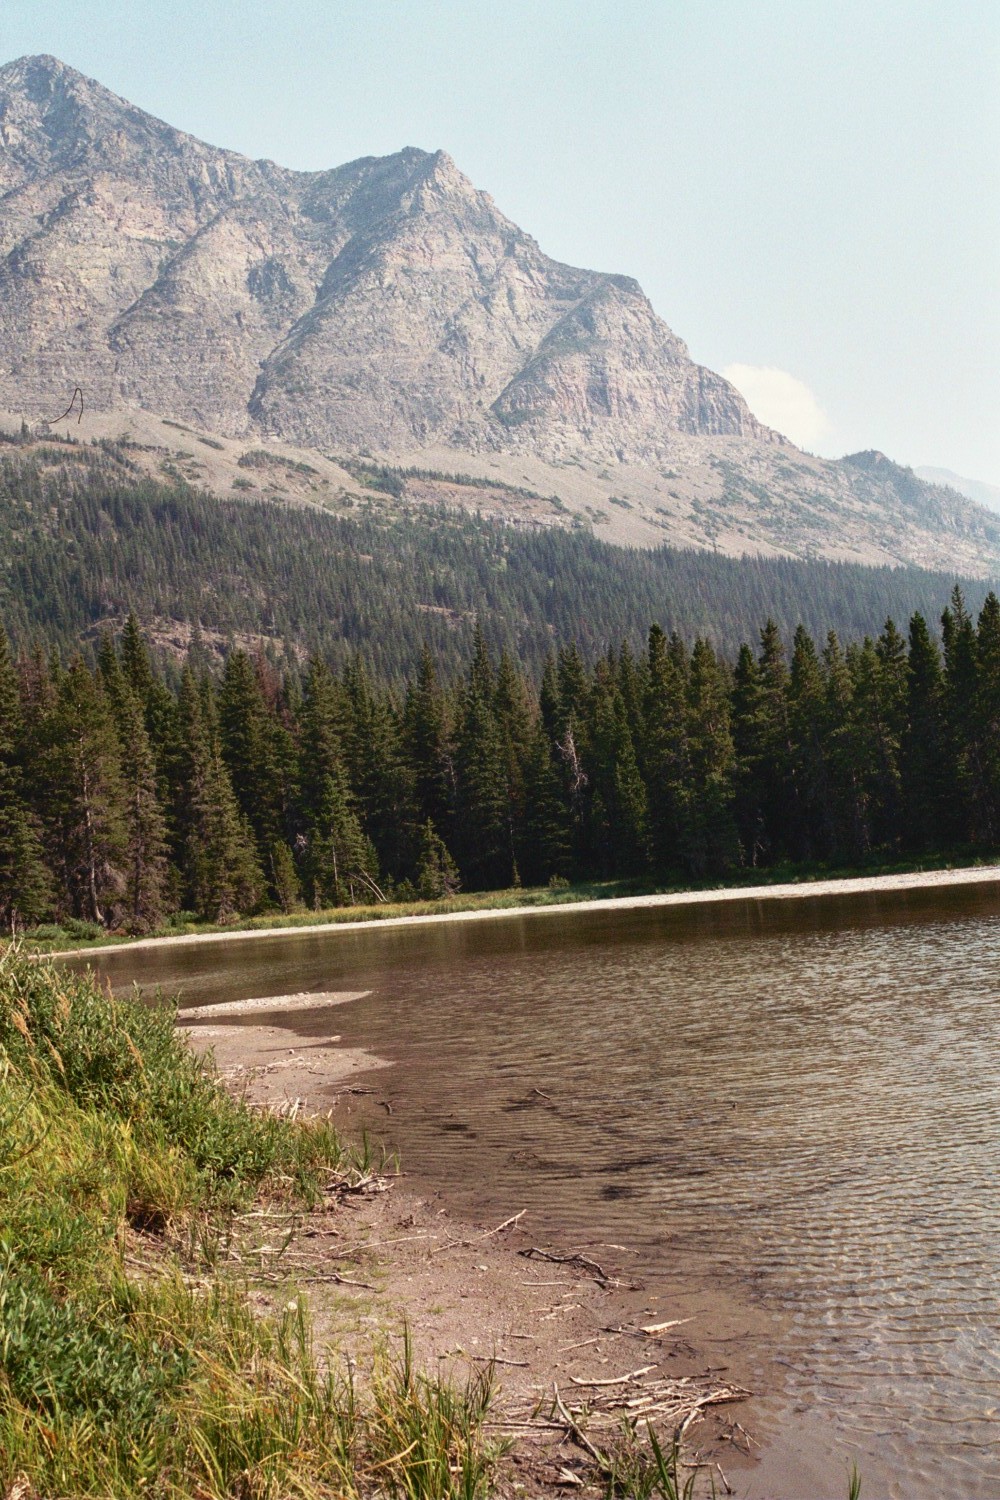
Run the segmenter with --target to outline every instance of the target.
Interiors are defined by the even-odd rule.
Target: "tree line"
[[[788,644],[772,620],[730,662],[703,636],[689,644],[654,623],[641,653],[625,644],[589,664],[574,644],[549,655],[538,678],[476,630],[461,675],[445,681],[428,646],[401,686],[375,677],[359,655],[336,671],[321,656],[281,671],[262,652],[230,651],[219,673],[196,642],[179,674],[163,671],[133,615],[117,639],[105,634],[93,663],[36,648],[15,657],[0,631],[0,917],[7,927],[69,917],[139,934],[181,911],[218,923],[267,908],[287,911],[552,882],[624,878],[701,880],[788,863],[840,865],[996,846],[1000,839],[1000,603],[991,592],[974,618],[957,587],[935,633],[916,612],[905,638],[893,624],[845,648],[832,631],[820,647],[802,625]]]

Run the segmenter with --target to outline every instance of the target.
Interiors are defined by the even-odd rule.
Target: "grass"
[[[204,1500],[386,1495],[425,1500],[483,1496],[496,1453],[482,1435],[491,1392],[490,1371],[462,1389],[414,1371],[409,1343],[376,1352],[363,1379],[330,1368],[315,1352],[306,1303],[296,1296],[279,1312],[262,1315],[251,1301],[251,1287],[211,1262],[234,1214],[260,1198],[314,1204],[331,1177],[364,1169],[327,1123],[292,1121],[258,1113],[222,1090],[209,1065],[196,1059],[175,1033],[171,1011],[113,999],[89,976],[69,977],[11,945],[0,951],[0,1495],[200,1497]]]
[[[804,884],[824,880],[926,872],[995,864],[998,851],[955,851],[914,860],[884,860],[853,866],[789,863],[762,869],[741,868],[729,875],[699,882],[677,876],[662,880],[643,878],[575,883],[555,882],[547,886],[464,893],[439,899],[350,906],[287,913],[271,912],[240,918],[224,925],[205,922],[182,912],[149,935],[154,938],[311,927],[319,925],[383,921],[391,918],[431,916],[465,912],[546,907],[599,899],[613,899],[639,895],[721,891],[733,888],[763,888],[778,884]],[[125,945],[139,940],[124,934],[112,933],[96,924],[71,918],[34,927],[24,934],[24,943],[35,953],[67,952],[100,946]]]

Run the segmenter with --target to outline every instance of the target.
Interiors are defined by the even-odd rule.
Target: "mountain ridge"
[[[581,525],[607,525],[617,539],[644,546],[663,539],[722,550],[958,566],[981,574],[1000,564],[1000,523],[954,493],[907,477],[903,469],[815,459],[760,423],[732,385],[695,361],[632,278],[572,267],[553,260],[463,175],[447,152],[407,147],[389,157],[366,157],[320,172],[300,172],[203,143],[148,114],[53,57],[21,58],[0,68],[0,407],[38,423],[62,409],[75,386],[83,387],[88,414],[151,413],[233,440],[281,442],[330,454],[365,454],[407,465],[528,477],[561,497]]]

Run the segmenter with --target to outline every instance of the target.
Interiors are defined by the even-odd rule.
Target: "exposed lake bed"
[[[856,1457],[869,1493],[995,1495],[1000,1487],[997,1273],[1000,1033],[995,1016],[1000,955],[997,885],[981,878],[972,885],[815,896],[788,902],[759,899],[631,910],[513,914],[505,921],[273,934],[235,949],[216,943],[104,955],[99,966],[116,983],[161,984],[194,1007],[274,996],[275,1008],[225,1016],[227,1046],[241,1046],[235,1027],[267,1027],[276,1060],[298,1050],[311,1068],[309,1096],[398,1146],[407,1171],[403,1192],[443,1200],[458,1220],[489,1225],[525,1208],[531,1243],[577,1250],[643,1283],[642,1299],[694,1320],[679,1331],[700,1356],[725,1342],[726,1376],[760,1393],[738,1416],[762,1442],[761,1456],[738,1474],[737,1490],[748,1495],[844,1494],[846,1465]],[[351,1095],[323,1071],[317,1050],[359,1049],[394,1066],[349,1080],[377,1092]],[[280,996],[355,995],[345,1004],[303,1003],[282,1013]]]

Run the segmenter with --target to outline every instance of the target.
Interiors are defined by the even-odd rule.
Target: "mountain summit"
[[[161,123],[51,57],[21,59],[0,70],[0,182],[3,192],[0,334],[10,367],[0,376],[0,404],[34,414],[51,409],[67,385],[81,384],[95,407],[134,404],[236,435],[253,428],[312,445],[394,451],[429,442],[484,449],[523,447],[555,456],[583,443],[595,456],[640,462],[663,456],[668,432],[765,435],[733,386],[691,361],[684,344],[657,318],[636,282],[559,265],[476,191],[447,155],[410,149],[320,173],[297,173],[209,147]]]
[[[0,408],[37,422],[60,411],[76,385],[83,389],[88,413],[146,411],[231,439],[280,439],[303,448],[515,475],[567,502],[580,524],[602,524],[617,541],[676,541],[719,549],[959,565],[974,572],[1000,563],[1000,527],[954,495],[894,467],[813,459],[758,422],[734,386],[692,360],[684,342],[662,322],[635,281],[556,263],[470,183],[446,153],[409,149],[320,172],[300,173],[209,146],[163,123],[50,56],[20,58],[0,69]]]

